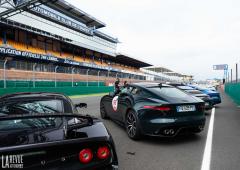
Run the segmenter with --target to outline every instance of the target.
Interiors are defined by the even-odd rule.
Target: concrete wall
[[[94,94],[99,93],[107,93],[111,91],[113,91],[113,87],[101,86],[99,87],[61,87],[53,88],[55,87],[35,88],[12,88],[0,89],[0,95],[11,94],[11,93],[24,92],[51,92],[62,93],[69,96],[76,95]]]

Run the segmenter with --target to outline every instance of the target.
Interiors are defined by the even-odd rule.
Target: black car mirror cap
[[[76,108],[87,108],[87,103],[78,103],[80,104],[76,104],[75,107]]]
[[[116,94],[113,92],[109,92],[109,96],[113,96],[112,97]]]

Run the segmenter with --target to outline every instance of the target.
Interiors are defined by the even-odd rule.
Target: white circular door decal
[[[115,96],[112,101],[112,106],[114,111],[117,111],[118,105],[118,96]]]

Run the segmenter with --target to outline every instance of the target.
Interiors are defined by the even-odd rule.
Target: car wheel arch
[[[136,111],[131,107],[129,107],[126,111],[126,112],[124,116],[124,122],[125,122],[127,114],[131,111],[135,112],[136,114]]]
[[[138,129],[136,133],[137,134],[136,137],[135,137],[131,139],[136,140],[140,139],[141,135],[142,135],[142,131],[139,120],[137,115],[137,111],[136,113],[135,109],[131,108],[129,108],[126,113],[124,119],[125,119],[124,122],[125,126],[127,123],[126,121],[128,113],[131,111],[135,113],[136,121],[137,121],[136,126],[137,130]]]

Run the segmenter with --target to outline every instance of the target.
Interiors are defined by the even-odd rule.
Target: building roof
[[[36,4],[43,4],[52,8],[76,20],[81,22],[87,26],[88,27],[93,27],[96,29],[101,28],[106,26],[106,24],[92,16],[83,11],[69,3],[64,0],[22,0],[20,1],[14,1],[14,2],[16,6],[10,5],[14,8],[10,8],[6,10],[0,14],[1,17],[6,16],[8,17],[11,16],[18,14],[18,13],[23,11],[28,10],[35,6],[39,6]],[[10,2],[11,1],[7,2],[10,3]],[[15,11],[19,10],[18,11],[18,12]]]
[[[83,23],[87,25],[85,26],[91,27],[95,27],[96,29],[101,28],[106,26],[107,25],[103,22],[90,15],[76,7],[64,0],[52,0],[45,4],[46,5],[54,9],[59,11],[68,16],[82,22]]]
[[[173,71],[164,67],[153,67],[149,68],[145,68],[148,70],[153,71],[159,73],[173,72]]]
[[[130,57],[124,54],[118,53],[116,56],[115,60],[120,63],[127,65],[130,65],[137,68],[147,67],[152,66],[152,65],[143,61]]]
[[[164,67],[149,67],[151,68],[146,68],[147,70],[154,71],[155,72],[164,74],[169,76],[184,77],[194,77],[190,75],[186,75],[179,73],[173,71]]]

